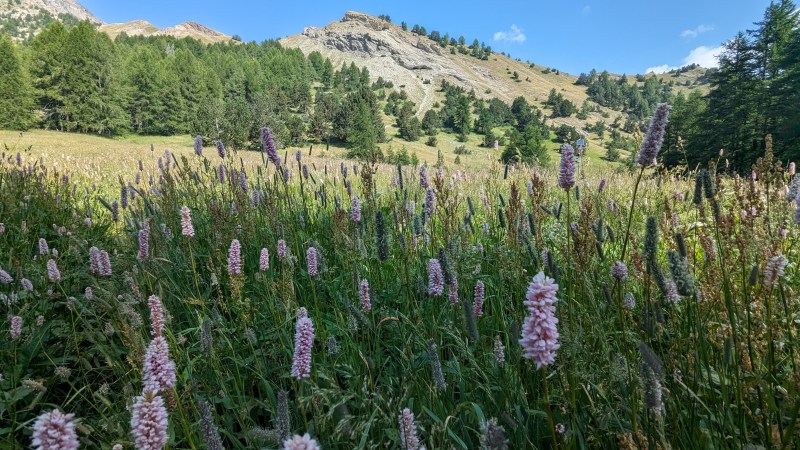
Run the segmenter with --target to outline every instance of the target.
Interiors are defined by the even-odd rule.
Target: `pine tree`
[[[0,35],[0,67],[4,68],[0,72],[0,128],[20,130],[25,130],[32,126],[34,121],[33,113],[34,101],[30,79],[15,46],[9,37]]]

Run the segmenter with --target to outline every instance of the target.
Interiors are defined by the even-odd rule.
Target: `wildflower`
[[[432,376],[435,388],[440,391],[446,389],[447,385],[445,381],[438,352],[437,346],[434,340],[430,339],[428,342],[428,354],[431,364]]]
[[[284,239],[280,239],[277,243],[277,253],[278,257],[282,260],[286,258],[287,254],[287,247],[286,242]]]
[[[351,221],[358,224],[361,220],[361,204],[358,195],[354,195],[351,201],[351,208],[350,213],[351,217]]]
[[[34,288],[32,282],[26,278],[21,279],[21,285],[22,285],[25,292],[32,292]]]
[[[168,438],[167,432],[168,420],[168,414],[162,397],[151,391],[145,390],[141,396],[136,397],[132,408],[131,427],[131,432],[134,438],[135,446],[137,450],[160,450],[167,444]]]
[[[260,253],[259,264],[259,269],[262,271],[267,271],[269,268],[269,252],[267,248],[262,248]]]
[[[304,315],[305,309],[302,307],[296,324],[295,345],[291,372],[291,376],[299,380],[305,379],[310,377],[312,360],[311,354],[314,338],[314,329],[312,320]]]
[[[606,185],[606,179],[601,179],[601,180],[598,187],[598,193],[602,193]]]
[[[195,237],[195,232],[193,226],[190,209],[186,206],[181,207],[181,219],[182,235],[190,237]]]
[[[285,450],[317,450],[321,449],[316,440],[312,439],[308,433],[306,433],[302,436],[296,435],[284,441],[282,449]]]
[[[494,354],[496,363],[501,366],[504,364],[505,358],[505,349],[500,336],[496,336],[494,342],[493,352]]]
[[[404,408],[398,418],[400,431],[401,447],[404,450],[418,450],[422,449],[418,438],[414,415],[408,408]]]
[[[144,374],[143,378],[145,389],[157,394],[164,390],[175,387],[176,381],[175,364],[169,357],[169,350],[167,342],[163,336],[157,335],[151,342],[146,351],[144,359]]]
[[[40,238],[39,241],[39,254],[42,255],[48,255],[49,253],[49,247],[47,242],[44,238]]]
[[[562,423],[558,423],[555,427],[556,432],[560,434],[566,433],[565,432],[566,430],[564,425]]]
[[[492,418],[481,424],[481,433],[480,442],[482,450],[504,450],[509,449],[505,435],[505,430],[498,422],[496,418]]]
[[[85,292],[85,296],[87,300],[92,300],[93,298],[93,292],[91,288],[92,287],[86,287]]]
[[[261,129],[261,136],[263,149],[267,154],[268,159],[277,167],[281,166],[280,165],[280,159],[277,153],[277,148],[274,141],[271,130],[265,127]]]
[[[360,284],[359,295],[360,302],[363,313],[369,313],[372,307],[369,289],[369,284],[367,279],[363,279]]]
[[[452,275],[450,278],[449,288],[447,294],[447,299],[450,300],[450,305],[454,305],[458,304],[458,279]],[[447,278],[446,274],[444,278]],[[447,272],[445,270],[445,275]]]
[[[680,302],[680,297],[677,286],[674,280],[670,279],[664,279],[665,291],[665,298],[669,303],[676,304]]]
[[[148,299],[148,304],[151,314],[151,329],[153,336],[161,336],[164,328],[164,318],[162,302],[159,297],[155,295],[151,295]]]
[[[690,296],[694,294],[695,288],[694,279],[689,269],[687,259],[671,249],[668,253],[668,265],[679,294],[685,296]]]
[[[9,315],[8,319],[10,323],[10,330],[11,338],[14,340],[18,339],[21,336],[23,320],[21,316]]]
[[[621,261],[617,261],[612,265],[611,273],[613,277],[621,282],[627,278],[628,273],[627,266]]]
[[[61,281],[61,274],[56,264],[56,261],[52,259],[48,259],[47,264],[47,271],[49,280],[54,283],[57,283]]]
[[[218,156],[223,159],[226,155],[226,150],[224,145],[222,141],[218,140],[214,142],[217,150]]]
[[[444,292],[444,277],[441,265],[438,259],[431,258],[428,262],[428,295],[435,296],[441,296]]]
[[[420,184],[424,190],[429,188],[429,183],[426,166],[424,164],[420,164],[419,169],[419,176]]]
[[[128,206],[128,189],[127,185],[123,184],[122,185],[120,189],[120,206],[125,210]]]
[[[635,307],[635,298],[632,292],[627,292],[624,297],[623,301],[623,305],[626,309],[631,310]]]
[[[638,154],[636,158],[636,162],[643,167],[654,165],[659,151],[663,143],[665,131],[668,121],[669,113],[672,107],[665,103],[661,103],[656,106],[654,114],[647,132],[643,140]]]
[[[36,420],[33,426],[32,447],[37,450],[74,450],[79,447],[79,443],[73,420],[75,414],[64,414],[57,409],[52,411],[41,414]]]
[[[522,337],[519,341],[525,351],[523,356],[528,359],[533,359],[538,369],[555,361],[556,352],[560,347],[558,341],[559,335],[557,329],[558,320],[555,316],[555,308],[554,303],[558,300],[556,296],[558,286],[553,279],[546,277],[543,272],[539,272],[532,280],[527,291],[525,304],[530,313],[523,323]]]
[[[233,239],[229,248],[228,257],[228,271],[231,276],[240,275],[242,271],[241,248],[240,242],[236,239]]]
[[[663,412],[663,401],[662,397],[663,391],[661,383],[659,379],[651,368],[645,363],[642,364],[641,374],[643,383],[645,405],[654,415],[661,415]]]
[[[559,176],[559,185],[563,190],[568,190],[575,185],[575,156],[573,147],[568,144],[561,145],[561,156]]]
[[[307,272],[310,277],[314,277],[318,276],[318,252],[316,248],[312,246],[308,248],[306,252],[307,266]]]
[[[479,280],[476,284],[474,291],[474,299],[473,301],[474,315],[479,318],[483,316],[483,306],[485,294],[485,287],[483,282]]]
[[[203,140],[201,136],[197,135],[194,139],[194,152],[196,155],[200,156],[202,155],[203,147]]]
[[[426,192],[423,209],[427,217],[431,217],[434,213],[436,200],[436,194],[432,188],[428,187]]]
[[[764,270],[764,285],[771,288],[777,287],[779,279],[784,276],[784,270],[788,263],[787,259],[784,255],[780,254],[779,255],[772,257],[767,264]]]
[[[202,437],[206,444],[208,450],[223,450],[224,448],[218,429],[214,420],[212,406],[207,401],[203,400],[198,403],[198,408],[200,415],[200,428]]]
[[[149,239],[150,233],[149,226],[145,225],[139,231],[138,236],[139,246],[139,250],[137,258],[139,261],[143,261],[149,257]]]
[[[0,269],[0,281],[4,284],[9,284],[13,282],[13,277],[6,271],[2,269]]]

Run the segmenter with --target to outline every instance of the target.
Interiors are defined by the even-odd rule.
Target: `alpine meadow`
[[[189,21],[163,29],[143,20],[107,24],[74,0],[0,0],[0,373],[0,449],[283,449],[485,449],[799,449],[800,440],[800,173],[800,9],[791,0],[775,0],[745,29],[724,41],[709,68],[693,62],[658,73],[627,75],[592,69],[576,76],[499,51],[458,29],[441,30],[353,11],[322,27],[307,26],[302,33],[257,43]],[[522,29],[513,24],[510,31],[494,33],[494,46],[526,41]],[[687,40],[714,27],[684,31]]]

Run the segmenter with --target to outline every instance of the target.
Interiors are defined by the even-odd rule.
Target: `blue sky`
[[[230,0],[223,1],[197,0],[140,0],[136,1],[82,0],[82,4],[102,20],[108,23],[144,19],[161,28],[189,20],[198,22],[230,35],[238,34],[246,41],[276,38],[299,33],[307,26],[321,26],[341,18],[346,10],[355,10],[376,15],[388,14],[396,24],[405,21],[412,27],[416,22],[430,30],[465,36],[470,43],[476,37],[497,51],[505,51],[512,56],[575,74],[595,68],[618,73],[641,73],[649,69],[662,70],[696,62],[704,66],[712,66],[721,44],[762,18],[769,0],[672,0],[666,3],[643,0],[572,1],[503,1],[485,2],[437,0],[409,0],[392,2],[320,0],[260,1]]]

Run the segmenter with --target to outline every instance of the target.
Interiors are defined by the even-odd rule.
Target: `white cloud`
[[[687,29],[682,31],[680,35],[682,38],[692,39],[703,33],[714,30],[715,26],[713,25],[704,25],[702,24],[697,27],[693,29]]]
[[[696,64],[707,68],[718,67],[717,56],[721,54],[724,49],[724,46],[713,47],[701,46],[692,50],[686,58],[684,58],[682,65],[684,66],[692,64]]]
[[[690,51],[690,52],[682,61],[681,66],[672,66],[665,64],[657,66],[649,67],[645,70],[645,73],[649,73],[662,74],[681,67],[693,64],[697,64],[702,67],[709,68],[718,67],[717,57],[721,54],[724,49],[724,46],[713,47],[701,46]]]
[[[664,64],[659,66],[649,67],[645,70],[645,74],[653,73],[656,74],[662,74],[670,71],[676,69],[676,67],[669,66],[669,65]]]
[[[592,8],[591,5],[586,5],[582,8],[581,12],[583,15],[587,15],[591,13],[592,12]]]
[[[499,31],[494,34],[494,41],[506,41],[511,42],[522,43],[526,41],[526,37],[523,33],[521,28],[514,24],[512,24],[509,31]]]

